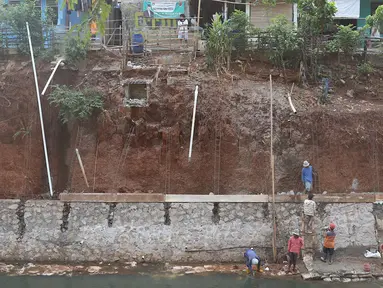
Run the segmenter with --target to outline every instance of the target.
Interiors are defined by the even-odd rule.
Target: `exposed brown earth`
[[[127,192],[197,194],[240,194],[269,193],[271,189],[270,164],[270,101],[268,75],[273,73],[274,107],[274,144],[277,191],[302,190],[300,179],[301,163],[307,158],[317,172],[314,188],[316,192],[350,192],[353,181],[357,178],[357,191],[380,191],[382,138],[379,127],[383,124],[382,103],[382,90],[378,84],[381,74],[380,70],[369,76],[362,77],[352,76],[346,68],[334,76],[332,99],[327,105],[317,105],[317,98],[320,93],[317,87],[306,89],[294,87],[293,102],[299,114],[292,113],[286,96],[297,73],[289,71],[288,84],[280,77],[280,73],[261,63],[250,63],[246,73],[239,67],[234,67],[231,75],[218,76],[203,69],[203,59],[198,57],[188,74],[161,69],[157,83],[151,86],[149,107],[128,109],[123,106],[124,91],[119,81],[129,78],[155,78],[156,68],[148,71],[113,71],[112,66],[118,66],[119,61],[98,55],[92,56],[79,71],[60,69],[54,79],[54,84],[97,87],[105,97],[105,110],[86,123],[62,125],[57,118],[57,108],[51,106],[43,99],[45,123],[54,185],[57,193],[67,189],[78,192]],[[2,197],[39,197],[48,191],[31,63],[19,59],[10,61],[1,69],[0,84],[0,146],[3,152],[0,161],[0,181]],[[192,159],[188,163],[188,153],[195,84],[200,85]],[[41,90],[51,72],[49,64],[38,63]],[[74,153],[75,148],[79,149],[90,186],[87,188]],[[354,97],[346,96],[348,90],[354,90]],[[365,88],[366,94],[359,91],[362,84]]]

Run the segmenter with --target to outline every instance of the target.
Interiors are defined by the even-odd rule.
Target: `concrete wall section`
[[[375,218],[373,214],[373,203],[362,203],[357,205],[349,204],[331,204],[325,205],[324,210],[319,215],[320,222],[317,221],[317,235],[320,235],[320,228],[328,226],[330,222],[336,223],[336,231],[337,235],[336,240],[336,249],[351,247],[351,246],[362,247],[377,247],[377,242],[375,228]]]
[[[62,252],[63,252],[61,240],[63,236],[60,230],[60,226],[62,222],[62,217],[63,203],[58,201],[27,201],[25,204],[24,216],[25,228],[25,232],[22,239],[18,243],[18,250],[14,252],[16,257],[21,260],[26,261],[39,261],[37,260],[51,261],[62,258]]]
[[[5,258],[9,255],[13,254],[17,249],[17,243],[19,223],[18,219],[16,214],[20,204],[20,200],[0,200],[0,218],[1,222],[0,227],[0,258]]]
[[[9,201],[0,201],[0,260],[33,261],[92,261],[139,260],[144,259],[149,262],[203,262],[220,261],[225,262],[242,261],[243,251],[248,247],[254,247],[262,257],[271,257],[272,253],[271,244],[273,231],[271,203],[122,203],[118,204],[92,203],[73,203],[69,205],[59,201],[32,200],[25,202]],[[375,246],[377,242],[375,227],[383,231],[383,206],[365,203],[349,204],[333,204],[319,203],[316,224],[317,232],[331,221],[337,224],[336,248],[364,247]],[[282,255],[286,250],[287,243],[292,231],[300,229],[302,203],[277,203],[277,250]],[[318,239],[316,250],[320,249],[322,239]]]

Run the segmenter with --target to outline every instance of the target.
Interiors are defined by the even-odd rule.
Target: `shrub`
[[[360,43],[361,37],[359,31],[353,30],[353,25],[349,24],[351,25],[345,26],[341,25],[338,27],[338,31],[335,36],[335,39],[338,43],[340,50],[342,50],[346,55],[350,55],[351,54],[355,51]]]
[[[276,66],[286,68],[284,67],[291,66],[289,67],[299,64],[300,50],[299,52],[300,42],[301,42],[292,23],[285,17],[281,15],[273,19],[272,20],[272,24],[267,29],[269,39],[270,51],[270,59]]]
[[[218,69],[222,68],[226,63],[227,65],[227,60],[230,56],[232,51],[233,43],[233,39],[234,38],[230,37],[231,30],[230,26],[227,21],[222,22],[221,15],[218,15],[213,22],[207,29],[206,57],[208,66]]]
[[[359,65],[358,64],[357,70],[359,75],[366,75],[370,74],[374,72],[374,68],[373,67],[369,62],[364,62],[366,63],[363,63]]]
[[[89,118],[95,110],[103,108],[102,95],[97,91],[87,88],[82,91],[76,91],[64,85],[62,86],[56,86],[54,90],[48,98],[51,104],[53,104],[60,108],[59,117],[64,124],[70,120],[85,120]]]
[[[72,64],[73,65],[77,63],[86,58],[89,46],[90,40],[90,33],[86,33],[82,37],[79,32],[77,35],[73,34],[68,36],[65,45],[65,59],[68,64]]]
[[[26,26],[26,22],[28,22],[30,30],[32,43],[35,55],[38,56],[43,49],[46,41],[53,32],[54,27],[53,18],[54,12],[50,9],[46,10],[44,19],[42,19],[40,8],[36,6],[36,2],[32,0],[26,0],[16,5],[9,5],[0,8],[0,25],[9,28],[12,34],[16,35],[17,39],[17,48],[21,54],[29,54],[30,51]]]
[[[243,54],[247,49],[249,45],[248,46],[249,33],[252,27],[248,16],[245,12],[238,10],[233,10],[235,11],[231,14],[230,19],[228,22],[231,30],[231,37],[233,37],[233,45],[236,50],[239,54]]]

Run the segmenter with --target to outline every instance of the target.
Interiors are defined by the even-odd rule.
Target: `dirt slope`
[[[271,188],[270,169],[270,105],[268,76],[270,68],[254,63],[251,70],[257,73],[242,74],[239,70],[230,77],[224,74],[218,78],[213,74],[194,68],[188,75],[180,72],[172,73],[163,68],[160,72],[157,83],[150,89],[150,105],[145,108],[126,109],[122,105],[124,93],[119,81],[129,78],[153,78],[156,70],[143,72],[127,71],[122,74],[109,68],[115,66],[110,59],[98,58],[88,62],[80,71],[61,69],[55,78],[55,83],[97,87],[105,95],[105,111],[86,123],[73,123],[63,126],[57,119],[57,109],[48,105],[47,100],[43,100],[49,152],[55,189],[59,192],[67,188],[71,191],[173,193],[207,194],[211,192],[224,194],[255,193],[269,193]],[[341,192],[350,191],[354,179],[358,181],[357,191],[376,191],[380,189],[382,140],[379,128],[383,119],[380,103],[344,97],[344,89],[339,88],[341,97],[335,93],[329,105],[317,106],[317,89],[294,88],[293,100],[299,114],[293,116],[286,97],[291,85],[285,85],[274,70],[274,143],[277,191],[301,190],[300,173],[302,160],[309,159],[317,172],[315,191]],[[30,62],[10,61],[1,73],[0,84],[0,147],[4,152],[0,160],[0,185],[4,197],[13,197],[39,195],[47,192],[46,176],[33,80]],[[188,162],[188,156],[194,89],[196,84],[200,85],[192,159]],[[79,148],[91,188],[86,186],[74,153],[75,147]],[[50,65],[39,64],[40,86],[44,86],[50,72]],[[16,133],[26,127],[27,133]]]

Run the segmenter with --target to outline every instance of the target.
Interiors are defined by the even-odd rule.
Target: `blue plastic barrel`
[[[143,53],[144,47],[144,38],[142,34],[133,34],[132,41],[132,49],[134,54],[138,54]]]

